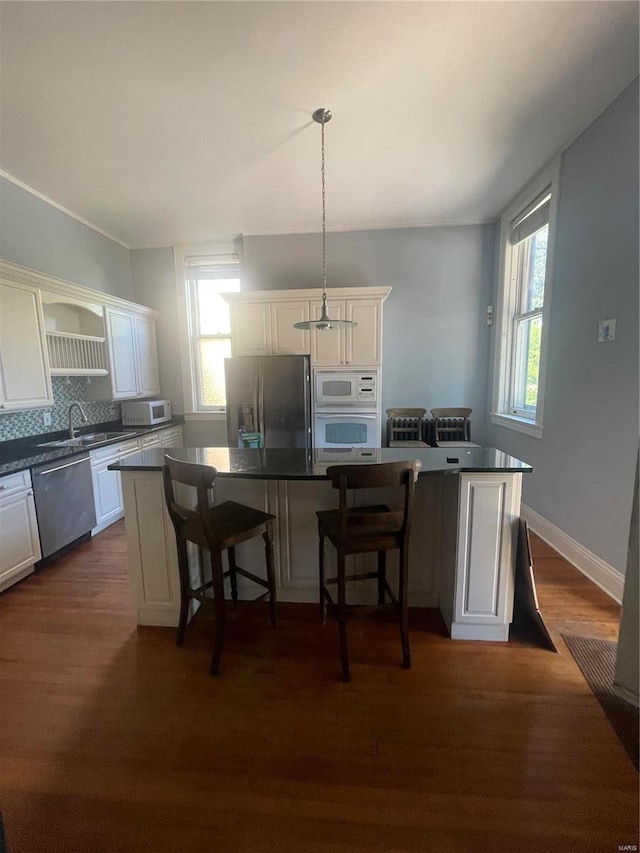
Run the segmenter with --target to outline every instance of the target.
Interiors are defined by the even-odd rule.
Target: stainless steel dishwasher
[[[37,466],[32,469],[32,479],[42,554],[43,559],[49,556],[89,532],[96,524],[90,458],[88,452],[68,460],[63,459]]]

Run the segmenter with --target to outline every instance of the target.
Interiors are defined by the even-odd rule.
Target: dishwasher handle
[[[87,461],[87,457],[83,457],[83,458],[52,468],[42,471],[34,471],[33,473],[37,476],[44,476],[73,466]]]

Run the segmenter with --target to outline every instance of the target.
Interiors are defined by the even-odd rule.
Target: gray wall
[[[524,477],[523,502],[621,573],[625,572],[638,435],[639,343],[638,193],[638,83],[637,79],[564,153],[561,173],[555,265],[550,322],[550,342],[543,439],[537,440],[497,426],[488,426],[489,442],[535,465],[535,474]],[[596,338],[598,319],[617,318],[616,341],[598,344]]]
[[[129,250],[99,233],[6,179],[0,177],[0,257],[7,261],[59,278],[132,301],[133,296]]]
[[[473,408],[473,437],[482,440],[485,415],[485,393],[488,362],[489,329],[484,324],[485,310],[491,296],[495,226],[474,226],[329,233],[327,237],[328,287],[392,286],[393,290],[384,305],[383,366],[383,409],[399,406],[422,406],[428,409],[441,406],[469,405]],[[321,237],[316,234],[244,238],[244,289],[318,288],[321,284]]]

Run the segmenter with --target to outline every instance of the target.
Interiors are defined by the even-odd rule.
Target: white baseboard
[[[521,508],[521,516],[527,523],[531,530],[551,546],[563,557],[619,604],[623,601],[624,576],[610,565],[530,508],[522,503]]]

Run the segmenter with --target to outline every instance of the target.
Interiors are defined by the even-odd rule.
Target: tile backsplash
[[[87,401],[87,377],[52,377],[54,401],[53,407],[4,414],[0,414],[0,441],[6,441],[59,430],[68,429],[68,408],[74,402],[80,403],[88,418],[89,424],[94,424],[121,420],[121,408],[119,403],[108,401]],[[44,426],[43,415],[46,411],[52,414],[52,422],[50,426]],[[81,426],[79,414],[75,411],[73,421],[76,427]]]

